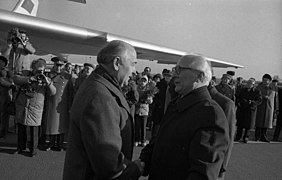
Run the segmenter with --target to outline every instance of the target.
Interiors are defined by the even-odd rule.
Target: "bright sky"
[[[265,72],[273,75],[278,75],[282,78],[282,0],[153,0],[87,0],[87,4],[83,4],[72,2],[65,0],[39,0],[40,2],[38,13],[39,17],[102,31],[111,33],[168,47],[188,52],[200,53],[212,58],[238,64],[245,66],[245,69],[215,69],[215,75],[219,77],[228,70],[234,70],[237,76],[241,76],[245,78],[254,77],[259,80]],[[159,72],[166,67],[170,68],[172,66],[165,66],[147,61],[141,61],[137,68],[140,72],[146,66],[151,65],[154,72]],[[84,61],[90,59],[86,57],[79,60]]]

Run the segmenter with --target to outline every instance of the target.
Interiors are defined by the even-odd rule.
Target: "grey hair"
[[[102,64],[106,65],[112,62],[114,58],[125,55],[126,54],[128,49],[133,49],[134,51],[134,47],[127,43],[123,41],[118,40],[114,40],[114,41],[109,42],[105,47],[101,49],[97,56],[97,60],[98,64]]]

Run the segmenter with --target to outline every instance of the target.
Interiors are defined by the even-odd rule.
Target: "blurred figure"
[[[74,89],[75,93],[77,92],[80,86],[87,77],[92,73],[95,68],[94,65],[93,65],[90,63],[84,63],[84,67],[79,76],[76,80],[75,82]]]
[[[243,130],[245,130],[243,138],[243,142],[247,144],[249,137],[249,130],[254,128],[256,116],[257,108],[257,106],[261,103],[262,99],[261,92],[254,87],[255,83],[255,79],[254,78],[250,78],[247,83],[246,87],[241,89],[238,95],[237,102],[237,131],[235,141],[239,141],[241,139],[243,132]]]
[[[153,101],[153,94],[151,94],[151,90],[149,86],[148,85],[148,78],[146,75],[142,75],[137,81],[138,84],[137,89],[139,96],[139,100],[136,105],[135,114],[135,146],[137,146],[139,145],[144,147],[146,144],[146,128],[147,120],[149,113],[149,106]]]
[[[38,128],[41,124],[42,115],[43,113],[44,101],[46,96],[54,95],[56,93],[56,89],[52,82],[50,78],[46,77],[43,72],[44,72],[46,65],[46,61],[43,59],[37,59],[32,62],[31,67],[32,71],[22,76],[18,75],[14,76],[14,83],[20,86],[16,101],[16,110],[15,119],[17,123],[18,127],[18,134],[17,153],[22,153],[26,149],[27,143],[27,127],[29,130],[29,146],[30,156],[34,156],[37,152],[36,150],[38,145],[38,132],[39,132]]]
[[[142,151],[140,157],[140,161],[145,163],[144,177],[149,174],[149,180],[156,180],[173,179],[177,180],[184,179],[198,180],[205,179],[213,180],[217,179],[220,172],[229,143],[229,132],[228,123],[224,113],[220,106],[213,100],[212,100],[207,88],[212,75],[210,66],[204,57],[196,55],[185,55],[178,61],[174,75],[175,77],[175,91],[179,93],[179,97],[173,100],[169,105],[157,135]]]
[[[23,70],[30,70],[30,66],[31,62],[30,63],[29,55],[35,53],[35,49],[29,41],[29,36],[27,32],[21,29],[15,28],[14,28],[9,31],[8,35],[7,44],[7,48],[4,50],[3,55],[10,58],[9,59],[8,68],[13,71],[14,74],[21,74]]]
[[[217,90],[218,91],[227,97],[234,101],[235,101],[235,88],[232,88],[229,84],[231,79],[232,79],[231,75],[227,74],[223,74],[223,76],[222,76],[220,84],[219,84],[216,86],[215,86]]]
[[[68,62],[69,63],[66,63],[64,67],[64,71],[69,74],[73,74],[72,73],[73,68],[72,63]]]
[[[146,75],[150,81],[152,79],[151,72],[151,68],[149,67],[145,67],[143,73],[142,71],[142,75]]]
[[[135,110],[135,106],[136,104],[139,100],[139,94],[137,90],[137,85],[135,81],[133,76],[135,75],[133,75],[129,78],[128,85],[124,85],[122,88],[122,90],[127,101],[130,109],[130,114],[132,115],[133,119],[134,122]]]
[[[270,142],[268,138],[267,137],[267,129],[273,127],[273,115],[275,108],[274,110],[275,91],[270,87],[270,83],[272,79],[272,77],[268,74],[264,74],[262,78],[262,82],[257,86],[257,89],[261,92],[262,98],[262,103],[257,107],[256,120],[255,127],[256,125],[255,136],[256,141]]]
[[[47,151],[51,149],[57,151],[62,151],[63,147],[64,135],[68,132],[69,126],[69,115],[70,109],[74,95],[73,85],[71,80],[72,76],[69,74],[63,71],[64,64],[68,61],[66,59],[59,57],[54,57],[50,60],[54,62],[53,68],[49,76],[52,79],[53,83],[57,90],[55,94],[46,98],[45,106],[44,111],[45,109],[42,125],[42,134],[49,135],[50,141],[48,144],[45,144],[43,149]],[[44,142],[44,137],[43,140]]]
[[[278,103],[277,118],[276,125],[273,138],[273,141],[277,141],[279,140],[279,136],[281,132],[282,126],[282,88],[278,88]]]
[[[137,179],[141,174],[143,163],[131,161],[133,153],[134,133],[134,126],[128,104],[121,91],[121,87],[127,84],[129,78],[135,70],[135,66],[137,62],[135,49],[130,44],[116,40],[109,43],[98,53],[97,60],[99,65],[80,87],[75,97],[71,111],[71,119],[69,137],[69,141],[65,161],[63,177],[64,180],[93,179],[101,180],[108,179],[120,179],[124,180]]]
[[[8,105],[11,100],[11,97],[9,93],[10,89],[15,89],[12,78],[13,78],[13,73],[6,67],[8,63],[8,59],[5,57],[0,55],[0,138],[1,138],[5,139],[7,132],[8,134],[9,122],[9,118],[10,116],[7,109]]]
[[[163,78],[156,86],[158,90],[158,92],[155,96],[154,101],[154,108],[152,114],[153,127],[152,132],[152,136],[155,136],[158,130],[164,114],[165,112],[165,106],[166,94],[168,86],[168,84],[172,77],[171,71],[167,69],[163,69],[162,74]]]

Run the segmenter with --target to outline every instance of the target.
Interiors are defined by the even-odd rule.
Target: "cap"
[[[7,66],[8,62],[8,59],[4,56],[0,55],[0,60],[4,61],[5,62],[5,66]]]
[[[63,65],[68,62],[67,59],[66,59],[62,57],[54,57],[50,60],[53,62],[57,64]]]
[[[228,71],[225,73],[231,76],[234,76],[235,74],[235,72],[233,71]]]
[[[162,74],[164,75],[162,76],[172,76],[172,72],[171,71],[166,69],[167,70],[164,70]]]
[[[265,78],[270,80],[271,82],[272,78],[269,74],[264,74],[262,78],[264,79]]]
[[[231,75],[227,74],[223,74],[222,76],[222,80],[224,78],[230,79],[228,80],[232,79]]]
[[[84,63],[84,67],[87,66],[92,67],[94,70],[95,66],[94,68],[93,64],[89,63]]]

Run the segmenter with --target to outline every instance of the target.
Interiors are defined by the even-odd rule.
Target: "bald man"
[[[175,90],[179,95],[179,97],[171,101],[165,114],[156,138],[151,140],[149,144],[141,151],[140,160],[145,163],[145,169],[144,176],[149,175],[149,180],[179,179],[192,180],[213,180],[217,179],[222,165],[229,142],[229,134],[228,122],[223,111],[220,107],[211,97],[207,88],[212,76],[211,69],[209,64],[204,57],[196,55],[186,55],[179,60],[176,66],[174,75],[175,79]]]
[[[71,119],[68,145],[66,154],[63,178],[64,180],[93,179],[97,180],[112,179],[137,179],[142,173],[141,163],[131,161],[133,150],[134,138],[133,123],[128,104],[121,91],[121,87],[127,83],[130,75],[135,71],[135,66],[137,62],[135,49],[130,44],[120,41],[112,41],[101,50],[96,58],[99,65],[85,81],[80,87],[75,97],[71,111]]]

